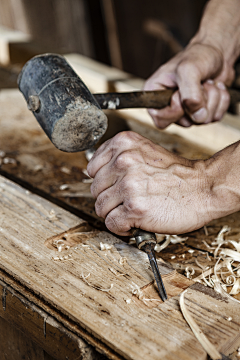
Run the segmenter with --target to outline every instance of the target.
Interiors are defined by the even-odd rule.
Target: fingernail
[[[208,79],[206,82],[209,84],[214,84],[214,81],[212,79]]]
[[[197,122],[198,123],[202,123],[207,119],[208,113],[206,108],[201,108],[193,114],[192,114],[191,118],[192,116],[193,121]]]
[[[217,82],[216,86],[221,90],[226,90],[226,87],[224,83],[222,82]]]

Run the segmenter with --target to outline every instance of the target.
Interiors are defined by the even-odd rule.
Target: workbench
[[[119,238],[108,232],[103,221],[94,213],[94,201],[91,195],[89,179],[86,173],[87,162],[84,153],[62,153],[53,146],[27,108],[24,100],[18,89],[0,91],[0,285],[2,304],[0,308],[0,350],[7,360],[22,358],[22,354],[32,360],[99,359],[187,359],[207,359],[206,353],[196,339],[183,317],[179,307],[179,294],[187,288],[186,305],[203,332],[220,351],[227,355],[240,347],[240,305],[204,286],[186,278],[184,271],[186,264],[193,264],[196,257],[205,263],[208,250],[202,241],[206,236],[203,228],[188,235],[188,240],[182,244],[171,245],[158,255],[158,263],[169,298],[166,302],[162,303],[155,288],[153,275],[149,266],[147,255],[123,238]],[[123,112],[120,116],[113,112],[108,112],[110,128],[128,128],[145,136],[178,154],[193,159],[209,157],[214,151],[210,141],[196,144],[190,141],[191,135],[184,136],[156,130],[151,124],[146,112]],[[69,55],[69,60],[92,90],[98,92],[112,89],[127,90],[140,82],[119,71],[102,66],[76,55]],[[224,224],[231,226],[237,238],[240,233],[240,222],[238,213],[211,223],[208,228],[210,238],[214,238]],[[145,301],[141,300],[131,292],[139,287],[143,293]],[[229,141],[233,140],[238,130],[229,129]],[[59,244],[63,246],[63,250],[58,252]],[[100,74],[96,79],[97,68]],[[194,248],[194,254],[188,250]]]

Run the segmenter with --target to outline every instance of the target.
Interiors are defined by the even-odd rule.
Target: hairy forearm
[[[211,203],[211,218],[214,219],[227,215],[240,210],[240,141],[234,144],[233,144],[219,152],[205,162],[206,168],[206,173],[209,179],[209,183],[211,184]]]
[[[224,60],[229,66],[233,65],[240,53],[240,0],[210,0],[206,7],[197,33],[192,40],[190,44],[197,43],[201,43],[212,46],[221,52]]]

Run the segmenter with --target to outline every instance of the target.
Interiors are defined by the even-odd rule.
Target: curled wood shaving
[[[108,289],[103,288],[90,284],[87,280],[88,276],[89,278],[91,274],[90,273],[86,276],[83,275],[83,272],[81,276],[83,280],[88,286],[89,286],[97,290],[105,292],[109,292],[113,287],[113,285],[112,283]]]
[[[127,258],[125,257],[121,257],[119,260],[119,264],[122,265],[127,264]]]
[[[143,292],[139,286],[134,283],[133,282],[132,290],[132,294],[134,295],[146,305],[147,305],[147,302],[149,301],[153,302],[151,301],[160,301],[161,303],[161,300],[157,299],[148,299],[145,297]]]
[[[193,269],[191,266],[187,266],[185,269],[186,275],[187,278],[192,279],[192,277],[195,273],[194,267]]]
[[[237,295],[240,291],[240,279],[237,279],[234,284],[229,294],[230,295]]]
[[[220,255],[220,256],[223,255],[229,256],[230,258],[236,261],[240,262],[240,253],[236,251],[229,249],[225,249],[225,248],[221,250]]]
[[[170,236],[167,236],[166,239],[163,244],[159,245],[161,244],[156,244],[154,248],[154,249],[156,252],[160,252],[161,251],[169,245],[171,241]]]
[[[186,307],[184,300],[184,294],[188,291],[186,290],[180,295],[180,299],[179,301],[181,310],[186,321],[192,330],[197,339],[203,347],[204,349],[213,360],[217,360],[222,358],[221,354],[218,351],[214,346],[207,338],[200,329],[196,323],[193,319]]]
[[[208,249],[213,250],[216,248],[211,246],[204,240],[202,240],[202,242]]]
[[[205,266],[199,263],[197,259],[195,259],[195,261],[196,265],[202,269],[203,270],[207,270],[210,268],[207,266]]]
[[[154,249],[157,252],[159,252],[166,248],[170,243],[174,244],[181,243],[184,241],[185,241],[189,238],[188,237],[184,237],[184,238],[177,235],[165,235],[166,239],[162,244],[157,243]],[[162,234],[159,234],[158,237],[159,239],[159,235],[161,235],[161,240],[164,235]]]
[[[224,225],[218,234],[216,238],[215,237],[216,242],[213,242],[212,245],[217,245],[223,242],[224,242],[224,236],[230,232],[231,230],[231,229],[228,225]]]
[[[172,235],[167,235],[167,237],[169,236],[170,238],[171,243],[174,244],[180,243],[187,240],[189,238],[187,237],[181,237],[177,235]]]

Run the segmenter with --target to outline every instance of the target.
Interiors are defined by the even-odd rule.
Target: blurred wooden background
[[[18,30],[29,35],[47,51],[63,53],[76,52],[90,57],[104,63],[115,66],[142,78],[148,77],[159,65],[167,60],[185,45],[197,30],[199,22],[206,0],[193,1],[189,0],[171,0],[165,1],[151,0],[42,0],[0,0],[0,25],[12,29]]]

